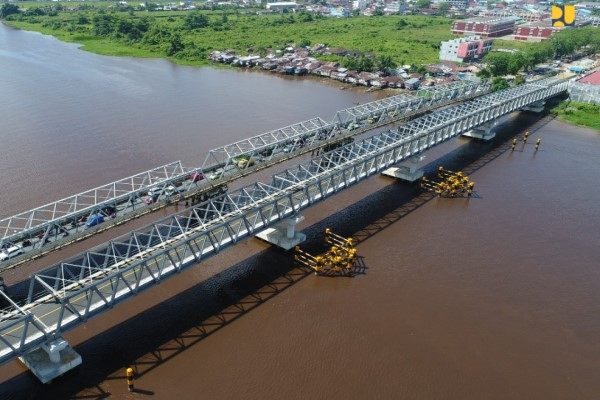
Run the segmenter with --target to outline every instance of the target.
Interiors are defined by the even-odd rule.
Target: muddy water
[[[304,226],[309,238],[306,248],[319,250],[320,232],[327,226],[359,240],[362,269],[354,278],[321,278],[294,268],[289,255],[251,239],[185,272],[69,333],[66,337],[84,357],[84,365],[47,387],[38,384],[16,361],[0,368],[0,393],[9,398],[137,398],[145,396],[163,399],[232,398],[257,398],[558,399],[596,399],[600,388],[596,372],[600,366],[600,274],[598,269],[600,212],[597,173],[600,162],[600,137],[597,133],[529,115],[514,115],[504,124],[499,138],[489,145],[458,139],[428,154],[430,173],[438,164],[467,171],[477,183],[475,199],[432,199],[411,187],[376,177],[307,211]],[[530,142],[511,153],[505,141],[529,126],[534,133]],[[127,394],[122,368],[132,364],[138,373],[137,394]],[[542,147],[535,153],[531,142],[542,137]]]
[[[373,95],[363,91],[339,90],[339,84],[328,84],[315,80],[239,71],[183,67],[161,60],[153,60],[104,57],[81,51],[74,45],[62,43],[51,37],[12,29],[0,24],[0,104],[2,109],[0,175],[0,216],[6,216],[90,188],[169,162],[181,160],[188,166],[200,166],[210,149],[247,137],[318,116],[331,119],[337,110],[373,99]]]

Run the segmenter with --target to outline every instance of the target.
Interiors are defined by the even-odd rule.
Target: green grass
[[[41,24],[18,21],[9,21],[8,25],[25,30],[35,31],[40,33],[54,36],[62,41],[82,44],[81,49],[102,55],[123,56],[146,58],[154,57],[159,58],[164,56],[161,52],[136,47],[107,38],[99,37],[89,34],[78,32],[70,32],[62,30],[57,30],[42,26]]]
[[[507,49],[526,50],[530,48],[535,46],[536,44],[523,41],[513,40],[495,39],[493,45],[493,49]]]
[[[600,105],[566,101],[564,101],[552,109],[552,113],[564,121],[577,125],[591,128],[600,132]]]
[[[206,11],[211,23],[210,27],[190,31],[182,28],[185,12],[159,13],[135,12],[132,17],[127,13],[114,13],[120,17],[132,19],[148,17],[152,26],[165,28],[180,35],[187,48],[197,50],[179,57],[174,61],[189,64],[203,64],[207,53],[213,50],[233,49],[243,54],[250,48],[264,50],[268,48],[281,48],[290,43],[298,43],[307,39],[311,44],[324,43],[331,47],[339,47],[371,53],[377,56],[389,55],[399,64],[410,64],[419,65],[437,62],[439,42],[453,37],[450,31],[451,20],[445,18],[418,16],[402,16],[360,17],[343,19],[331,18],[316,19],[308,22],[296,21],[290,24],[287,15],[244,15],[228,14],[228,21],[220,27],[215,27],[222,18],[222,11]],[[97,11],[76,12],[61,12],[56,16],[45,16],[25,17],[7,22],[12,26],[23,29],[36,31],[55,36],[61,40],[81,43],[86,50],[105,55],[119,55],[141,57],[165,57],[166,43],[150,45],[143,40],[131,41],[124,38],[94,36],[92,24],[77,25],[76,21],[79,15],[85,15],[91,20]],[[396,27],[401,18],[410,24],[400,31]]]

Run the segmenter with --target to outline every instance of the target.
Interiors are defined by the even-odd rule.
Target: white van
[[[23,252],[21,246],[16,245],[16,246],[9,247],[9,248],[1,252],[0,253],[0,261],[4,261],[17,256],[24,253]]]

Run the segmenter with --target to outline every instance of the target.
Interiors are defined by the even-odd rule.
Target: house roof
[[[593,85],[600,85],[600,71],[597,71],[590,74],[589,74],[578,80],[578,82],[583,83],[585,83]]]

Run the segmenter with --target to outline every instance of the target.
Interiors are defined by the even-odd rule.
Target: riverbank
[[[78,44],[80,49],[101,55],[110,56],[123,56],[143,58],[166,58],[163,53],[146,49],[137,48],[126,44],[117,42],[113,40],[92,35],[86,35],[79,32],[72,32],[45,27],[39,24],[25,21],[5,20],[0,20],[0,24],[3,24],[11,28],[40,33],[46,35],[52,36],[64,42]],[[199,63],[196,65],[203,65],[207,63]],[[170,60],[176,63],[177,60]]]
[[[576,125],[586,127],[600,131],[600,105],[594,104],[575,102],[565,100],[550,110],[557,117],[566,122]]]
[[[106,55],[167,58],[181,64],[206,65],[208,55],[212,50],[233,49],[241,55],[249,51],[266,54],[267,49],[281,49],[293,43],[298,45],[323,43],[333,48],[342,48],[370,54],[376,57],[390,56],[396,64],[421,65],[438,61],[438,43],[452,37],[449,19],[440,17],[408,16],[379,16],[344,19],[316,17],[306,13],[275,15],[241,15],[201,11],[190,13],[175,13],[169,16],[145,12],[108,12],[94,10],[62,12],[50,15],[10,15],[5,22],[13,27],[52,35],[62,40],[82,44],[84,50]],[[331,55],[326,61],[344,58]]]

